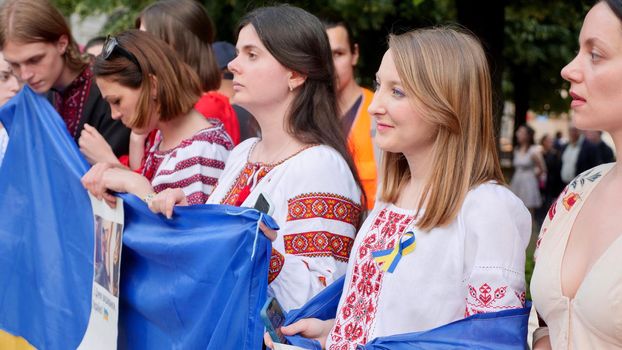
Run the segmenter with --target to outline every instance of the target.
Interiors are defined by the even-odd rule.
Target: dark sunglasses
[[[111,56],[115,52],[120,55],[126,58],[132,62],[138,67],[139,71],[142,71],[139,63],[135,56],[130,52],[121,46],[116,37],[108,35],[102,49],[101,55],[104,60],[109,60]]]

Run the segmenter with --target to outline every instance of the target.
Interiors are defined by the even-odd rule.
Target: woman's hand
[[[151,199],[148,203],[150,210],[155,213],[161,213],[165,215],[168,219],[172,218],[173,210],[174,206],[178,205],[183,206],[187,206],[188,204],[187,199],[184,192],[178,188],[173,189],[167,189],[159,193]]]
[[[81,181],[83,185],[93,196],[99,200],[104,199],[111,208],[116,208],[116,197],[107,191],[108,190],[104,181],[104,173],[109,169],[113,168],[113,165],[109,163],[97,163],[82,177]]]
[[[111,208],[116,208],[116,197],[108,191],[121,192],[128,192],[142,198],[148,194],[153,193],[153,189],[149,181],[143,176],[125,168],[119,165],[107,163],[97,163],[83,176],[82,181],[83,186],[94,196],[98,199],[104,199]]]
[[[100,163],[119,163],[111,147],[99,132],[93,127],[88,124],[84,124],[84,128],[81,133],[78,143],[80,150],[90,164]]]
[[[544,336],[536,341],[533,345],[533,350],[551,350],[552,348],[549,336]]]
[[[266,237],[272,241],[273,242],[275,241],[278,235],[276,230],[274,230],[265,225],[263,222],[259,222],[259,227]]]
[[[326,344],[326,340],[334,324],[334,319],[324,321],[313,318],[303,319],[292,324],[281,328],[282,334],[287,336],[299,334],[306,338],[317,340],[321,345],[322,349],[324,349]],[[268,333],[264,333],[264,342],[268,348],[273,348],[274,346],[273,342]]]

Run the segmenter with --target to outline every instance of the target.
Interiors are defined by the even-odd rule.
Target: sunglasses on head
[[[141,69],[140,64],[134,55],[126,49],[121,46],[116,37],[108,35],[102,49],[101,55],[104,60],[109,60],[111,56],[115,53],[122,56],[126,58],[132,62],[137,66],[140,71]]]

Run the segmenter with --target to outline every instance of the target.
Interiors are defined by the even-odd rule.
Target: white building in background
[[[73,36],[79,45],[84,45],[92,38],[96,36],[100,35],[100,31],[106,22],[107,16],[103,14],[82,18],[78,15],[74,13],[70,18],[69,21]]]

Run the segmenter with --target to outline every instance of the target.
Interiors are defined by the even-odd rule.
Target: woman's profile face
[[[141,90],[139,89],[133,89],[122,85],[110,78],[100,77],[102,78],[96,78],[96,82],[101,92],[103,98],[109,103],[111,110],[111,115],[112,119],[121,121],[124,125],[131,128],[133,132],[141,135],[149,132],[156,126],[148,125],[147,127],[141,128],[131,127],[131,121],[134,120],[137,111]]]
[[[0,51],[0,106],[4,105],[10,99],[19,91],[20,85],[17,79],[14,75],[8,63],[4,59],[4,57]]]
[[[417,100],[407,92],[405,86],[401,80],[394,62],[392,51],[390,48],[385,54],[376,75],[376,90],[368,111],[374,118],[376,122],[376,130],[375,143],[385,152],[410,154],[431,152],[434,142],[437,128],[422,118],[423,108]]]
[[[594,129],[611,131],[622,128],[622,120],[619,116],[619,112],[622,108],[622,23],[605,2],[599,2],[586,15],[579,38],[580,49],[577,55],[561,72],[562,77],[571,83],[570,94],[572,98],[571,107],[574,112],[574,119],[578,128],[587,130]]]
[[[261,41],[254,27],[250,23],[240,30],[236,45],[237,57],[228,64],[228,69],[234,74],[233,85],[234,94],[231,102],[238,104],[252,112],[257,108],[267,107],[284,101],[289,93],[288,80],[291,72],[275,59]]]

